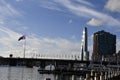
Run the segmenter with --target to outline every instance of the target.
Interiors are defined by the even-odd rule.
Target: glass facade
[[[101,56],[105,56],[114,55],[112,54],[116,53],[116,35],[111,34],[108,32],[106,32],[102,30],[103,31],[99,31],[95,33],[94,32],[93,43],[93,51],[92,58],[94,61],[98,61],[103,57]]]

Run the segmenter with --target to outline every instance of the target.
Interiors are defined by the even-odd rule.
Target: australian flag
[[[22,36],[18,39],[18,41],[26,39],[25,35]]]

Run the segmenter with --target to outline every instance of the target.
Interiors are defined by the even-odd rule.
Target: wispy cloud
[[[20,22],[19,23],[19,19],[23,17],[23,16],[20,11],[17,10],[16,7],[15,7],[5,0],[0,0],[0,28],[1,26],[0,30],[4,32],[7,31],[5,32],[8,33],[10,32],[7,32],[8,31],[6,27],[6,30],[5,27],[2,26],[12,27],[10,26],[15,27],[14,31],[15,30],[18,30],[16,29],[20,30],[23,29],[21,30],[25,29],[24,30],[28,28],[26,27]],[[15,26],[19,27],[20,28],[16,28],[17,27]],[[12,32],[11,30],[10,34]],[[13,35],[8,35],[11,36]]]
[[[16,39],[19,38],[17,37],[21,35],[7,28],[3,27],[0,26],[0,39],[1,37],[0,42],[1,46],[0,44],[1,49],[0,47],[1,55],[4,56],[2,55],[7,56],[11,53],[8,54],[9,51],[10,53],[11,49],[13,49],[17,46],[15,45],[16,43]]]
[[[92,7],[94,7],[94,5],[89,2],[88,2],[85,0],[75,0],[78,2],[85,5]]]
[[[4,0],[0,0],[0,12],[1,16],[5,16],[3,17],[8,16],[6,17],[15,16],[21,16],[21,14],[11,5]]]
[[[80,6],[82,5],[77,6],[73,5],[71,1],[69,0],[63,1],[65,0],[57,0],[58,2],[67,8],[68,8],[68,10],[75,14],[79,16],[81,16],[89,18],[95,18],[101,20],[103,20],[104,21],[106,25],[113,26],[120,26],[120,21],[114,18],[113,17],[103,13],[97,11],[93,9],[89,8],[85,6]]]
[[[22,15],[19,11],[14,8],[16,7],[14,7],[8,3],[4,0],[0,0],[0,25],[4,25],[3,24],[5,25],[8,20],[9,22],[13,20],[13,18],[19,17],[23,16]]]
[[[108,0],[107,4],[105,6],[106,9],[111,11],[114,12],[120,12],[120,0]]]
[[[59,4],[56,3],[56,2],[48,0],[40,0],[39,2],[39,6],[45,8],[52,10],[63,11],[61,10],[63,9],[59,8]]]
[[[53,0],[50,2],[55,4],[51,4],[53,6],[54,5],[54,7],[58,7],[56,8],[61,9],[61,7],[63,7],[69,11],[70,12],[78,16],[88,18],[89,19],[94,18],[95,19],[104,21],[104,25],[111,26],[120,26],[120,21],[117,19],[116,19],[113,17],[109,15],[98,11],[91,7],[89,7],[94,5],[86,1],[80,0],[74,0],[76,1],[68,0]],[[77,5],[79,4],[74,2],[77,1],[78,1],[84,5]],[[47,3],[49,5],[47,2],[46,5],[47,7]],[[60,6],[55,6],[58,5]],[[90,6],[85,6],[88,5]]]
[[[31,42],[35,41],[35,43],[31,44],[28,45],[33,46],[33,48],[37,49],[38,51],[37,52],[41,54],[50,55],[64,55],[64,54],[68,55],[69,52],[69,55],[75,55],[75,54],[79,55],[80,51],[80,47],[79,49],[80,45],[81,44],[77,42],[73,42],[69,40],[61,38],[53,38],[55,39],[49,38],[33,38],[28,41]]]
[[[75,59],[75,55],[78,56],[80,56],[80,48],[81,42],[74,41],[63,38],[53,38],[45,37],[41,37],[35,34],[29,34],[31,35],[26,35],[27,46],[26,47],[26,57],[37,57],[35,56],[39,57],[54,58],[62,58]],[[23,57],[23,47],[24,41],[17,41],[18,39],[22,34],[20,34],[16,32],[5,27],[0,27],[0,48],[1,46],[0,50],[1,52],[0,56],[8,56],[12,53],[15,57]],[[93,45],[91,44],[87,47],[89,47],[90,55],[91,56],[92,51],[92,47]],[[120,40],[117,40],[117,50],[119,50],[120,46],[120,44],[119,46]],[[89,41],[92,40],[93,36],[90,36],[89,39]]]
[[[91,20],[87,22],[88,25],[95,26],[100,26],[104,24],[104,21],[103,20],[99,20],[92,18]]]

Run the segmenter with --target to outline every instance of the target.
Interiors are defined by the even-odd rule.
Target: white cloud
[[[8,28],[2,27],[3,26],[11,27],[12,26],[13,28],[13,25],[19,27],[19,25],[21,29],[22,28],[27,29],[27,27],[26,27],[17,20],[18,18],[23,17],[21,13],[13,6],[5,0],[0,0],[0,28],[1,26],[0,31],[1,30],[6,33],[6,34],[10,33],[14,33],[12,31],[10,32],[6,32],[11,30],[6,29]],[[4,34],[0,32],[3,36]],[[9,36],[11,36],[10,34]],[[8,26],[8,25],[9,25],[10,26]],[[20,30],[20,29],[19,28],[19,30]],[[5,31],[3,31],[3,30],[4,30]]]
[[[20,34],[17,33],[7,28],[3,27],[0,26],[0,47],[1,55],[4,56],[2,55],[7,56],[10,54],[10,50],[13,49],[15,49],[17,45],[16,42],[17,44],[17,40],[20,35]],[[16,45],[15,46],[15,44],[16,44]],[[9,53],[9,54],[8,55],[8,53]]]
[[[120,26],[120,21],[114,18],[113,17],[103,13],[97,11],[93,9],[89,8],[88,7],[79,5],[80,6],[76,5],[78,6],[71,4],[73,3],[69,0],[63,1],[65,0],[55,0],[64,6],[70,11],[75,14],[79,16],[81,16],[89,18],[93,18],[93,17],[97,19],[102,20],[104,21],[106,25],[111,26]]]
[[[92,18],[91,20],[87,22],[88,25],[95,26],[100,26],[104,24],[104,21],[103,20],[99,20]]]
[[[81,46],[80,42],[68,40],[63,38],[55,38],[41,37],[37,36],[39,35],[32,34],[31,35],[27,35],[26,38],[27,45],[26,46],[26,57],[36,57],[36,55],[39,57],[54,58],[54,57],[57,58],[65,58],[74,59],[75,57],[75,55],[80,56],[80,46]],[[12,53],[15,57],[23,57],[23,48],[24,40],[20,41],[17,41],[18,39],[21,35],[22,34],[16,33],[16,32],[4,27],[0,27],[0,50],[1,52],[0,56],[5,56],[5,57]],[[90,44],[88,46],[90,52],[90,56],[93,54],[91,54],[92,52],[92,46],[94,45]],[[120,48],[120,44],[119,46],[120,40],[117,40],[117,52]],[[88,36],[89,40],[90,41],[91,41],[93,36],[92,34],[89,38]],[[2,36],[3,35],[5,36]]]
[[[95,19],[104,21],[104,25],[111,26],[120,26],[120,21],[117,19],[116,19],[113,17],[104,13],[98,11],[92,8],[90,8],[90,5],[92,6],[92,4],[86,1],[78,0],[74,0],[77,1],[79,1],[82,5],[79,4],[74,2],[75,1],[70,0],[54,0],[50,1],[50,3],[46,2],[44,2],[44,6],[51,5],[49,6],[54,6],[56,11],[58,8],[58,10],[62,10],[64,6],[64,10],[67,10],[78,16],[87,18],[92,19],[90,18],[95,18]],[[54,10],[53,7],[52,9]],[[89,6],[87,6],[88,4]]]
[[[32,35],[27,35],[26,38],[27,45],[26,46],[26,57],[33,57],[31,56],[35,57],[36,54],[40,56],[40,55],[46,57],[44,56],[51,57],[56,57],[61,56],[61,58],[65,58],[65,56],[69,58],[72,58],[72,55],[76,56],[75,55],[79,56],[80,54],[80,42],[76,42],[61,38],[54,38],[40,37],[34,34],[30,34]],[[1,46],[0,50],[1,52],[0,56],[8,56],[12,53],[14,56],[19,57],[23,57],[23,48],[24,40],[18,41],[17,42],[18,38],[22,35],[18,33],[9,29],[4,27],[0,27],[0,48]]]
[[[89,2],[88,2],[85,0],[75,0],[78,1],[80,3],[81,3],[88,6],[94,7],[94,5]]]
[[[120,0],[108,0],[107,5],[106,3],[105,8],[113,12],[120,12]]]
[[[36,49],[37,53],[40,54],[49,56],[54,55],[54,56],[57,55],[80,55],[80,43],[78,42],[73,42],[69,40],[61,38],[53,38],[55,39],[49,38],[42,38],[44,37],[40,38],[32,37],[34,38],[29,39],[27,43],[28,43],[28,47],[29,51],[32,47],[32,49]]]

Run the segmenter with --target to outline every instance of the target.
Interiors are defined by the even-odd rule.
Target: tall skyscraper
[[[81,50],[81,60],[83,60],[88,61],[89,59],[88,44],[87,37],[87,28],[85,27],[83,31],[82,39]]]
[[[93,52],[92,57],[93,61],[100,61],[102,58],[102,56],[105,56],[103,57],[111,55],[115,53],[116,53],[116,35],[114,35],[108,32],[106,32],[103,30],[101,31],[97,31],[99,32],[94,33],[93,42]]]

